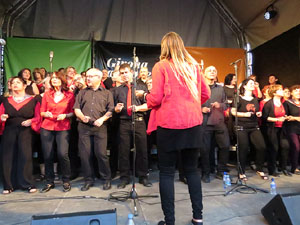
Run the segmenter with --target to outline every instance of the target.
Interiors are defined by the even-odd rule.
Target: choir
[[[36,68],[32,74],[29,68],[24,68],[14,77],[8,79],[5,95],[0,97],[1,135],[1,162],[3,182],[3,194],[8,194],[17,189],[27,190],[30,194],[37,191],[33,175],[33,152],[38,152],[39,161],[43,166],[40,171],[40,180],[46,179],[46,184],[40,192],[47,192],[54,188],[57,171],[55,162],[58,162],[60,178],[63,184],[61,189],[66,192],[71,190],[71,182],[81,171],[85,182],[81,190],[86,191],[92,186],[97,176],[104,180],[103,190],[111,189],[111,181],[119,170],[120,178],[119,189],[125,188],[130,182],[132,164],[131,151],[133,146],[132,119],[135,120],[136,174],[140,183],[146,187],[152,187],[148,177],[152,162],[150,153],[156,141],[155,132],[147,134],[146,129],[151,130],[151,124],[148,125],[150,108],[144,94],[151,93],[152,79],[148,74],[148,68],[142,66],[137,82],[135,97],[133,103],[131,97],[133,73],[129,64],[123,64],[114,70],[112,78],[107,76],[108,71],[91,68],[79,74],[73,66],[50,73],[43,68]],[[239,84],[239,96],[236,96],[236,78],[234,74],[228,74],[225,78],[224,85],[217,82],[217,69],[212,65],[202,71],[203,77],[211,92],[211,98],[201,106],[203,122],[199,139],[203,144],[200,149],[201,159],[197,162],[202,171],[202,182],[210,183],[210,174],[215,173],[216,178],[222,179],[223,172],[229,172],[228,166],[229,150],[238,147],[241,166],[240,179],[247,180],[246,167],[251,160],[255,162],[253,167],[260,178],[267,179],[271,176],[284,176],[300,175],[299,165],[300,137],[300,85],[295,85],[289,88],[282,86],[274,74],[269,75],[269,84],[261,90],[254,74]],[[218,149],[217,165],[215,165],[215,149]],[[172,112],[176,114],[184,113],[183,109]],[[130,115],[135,111],[135,118]],[[237,118],[238,126],[234,126]],[[235,146],[237,138],[239,146]],[[184,177],[183,171],[179,176]],[[152,102],[158,101],[151,98]]]

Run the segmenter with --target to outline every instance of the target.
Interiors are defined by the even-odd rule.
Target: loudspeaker
[[[288,194],[276,195],[267,205],[263,207],[261,211],[263,215],[270,225],[293,225],[300,224],[300,215],[299,211],[300,199],[300,193],[295,193],[297,194]]]
[[[36,216],[32,216],[32,218],[31,225],[117,225],[117,220],[116,209],[112,210],[98,211],[80,212],[63,214],[50,215]]]

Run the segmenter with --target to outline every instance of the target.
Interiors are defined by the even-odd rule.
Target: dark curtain
[[[187,46],[215,47],[238,48],[237,40],[235,36],[211,6],[208,0],[99,0],[37,0],[35,4],[23,14],[19,17],[14,26],[13,32],[13,36],[46,38],[57,39],[84,40],[90,40],[93,38],[98,41],[103,41],[150,44],[159,44],[164,34],[170,31],[174,31],[180,34]]]
[[[295,84],[300,84],[300,47],[299,49],[300,41],[300,24],[292,29],[256,48],[252,51],[253,55],[253,71],[257,76],[261,86],[262,87],[268,83],[268,74],[274,74],[277,76],[284,87],[289,87]]]

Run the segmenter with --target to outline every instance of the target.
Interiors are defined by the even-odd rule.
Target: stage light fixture
[[[269,20],[273,18],[277,15],[277,12],[274,8],[273,4],[271,5],[266,8],[266,13],[265,11],[264,18],[267,20]]]

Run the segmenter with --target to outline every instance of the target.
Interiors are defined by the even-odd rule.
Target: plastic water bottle
[[[228,173],[226,176],[226,184],[227,188],[231,187],[231,181],[230,176]]]
[[[276,189],[276,184],[274,178],[271,179],[270,188],[270,194],[272,195],[276,195],[277,194]]]
[[[135,225],[133,218],[133,214],[128,214],[128,220],[126,224],[127,225]]]
[[[228,173],[224,172],[223,177],[223,187],[226,194],[227,186],[227,174]]]

